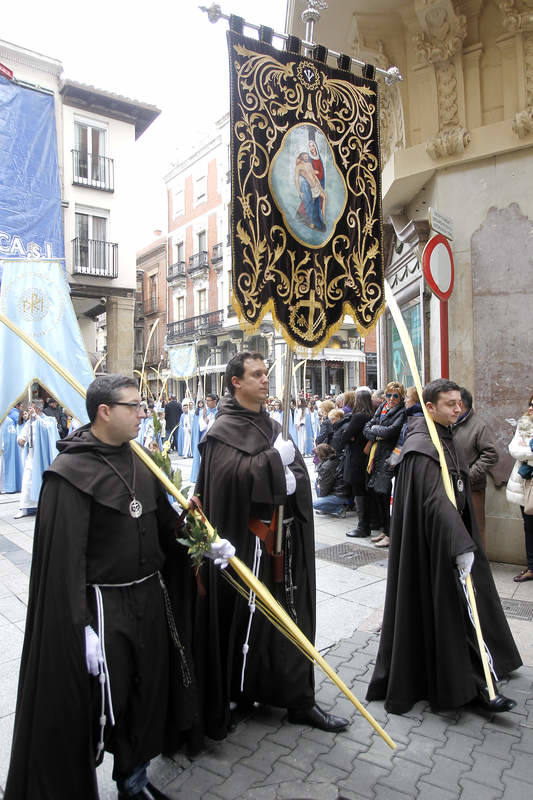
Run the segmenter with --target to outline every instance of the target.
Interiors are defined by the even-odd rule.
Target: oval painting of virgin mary
[[[302,244],[317,248],[323,246],[332,236],[346,205],[347,192],[344,180],[336,164],[330,145],[320,130],[315,125],[305,124],[293,127],[285,136],[280,148],[272,160],[269,175],[269,185],[276,205],[283,217],[287,229]]]

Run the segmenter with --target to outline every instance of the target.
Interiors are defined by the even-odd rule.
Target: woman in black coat
[[[368,512],[366,483],[368,455],[363,452],[368,441],[362,431],[374,414],[370,390],[365,387],[360,387],[355,394],[355,404],[349,421],[342,433],[341,443],[345,453],[345,480],[349,483],[358,514],[358,523],[357,528],[346,533],[347,537],[362,538],[370,536],[369,514]]]
[[[328,415],[330,411],[334,409],[335,405],[332,401],[326,400],[320,404],[318,413],[320,420],[320,425],[318,434],[315,441],[315,445],[324,444],[330,444],[333,433],[333,425],[329,419]]]
[[[405,390],[402,384],[397,382],[389,382],[386,387],[385,394],[386,400],[376,411],[373,417],[364,427],[364,437],[373,444],[369,458],[367,489],[373,494],[380,517],[380,526],[385,535],[377,545],[387,547],[389,543],[390,513],[390,502],[393,472],[386,462],[393,450],[406,419],[406,415],[404,403]]]

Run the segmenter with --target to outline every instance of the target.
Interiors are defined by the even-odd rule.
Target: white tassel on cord
[[[473,613],[468,592],[466,585],[466,578],[463,578],[460,573],[460,579],[466,599],[467,603],[469,617],[472,624],[475,630],[475,625]],[[492,656],[484,640],[483,641],[484,648],[487,658],[487,660],[490,670],[494,677],[494,681],[498,681],[498,677],[494,669]]]
[[[96,600],[97,620],[97,634],[99,638],[103,659],[103,663],[99,675],[99,679],[101,690],[101,713],[99,718],[100,728],[100,734],[97,746],[96,758],[99,758],[104,748],[104,733],[106,724],[105,705],[107,695],[110,723],[114,727],[115,721],[111,695],[110,681],[105,648],[105,635],[104,618],[103,599],[99,586],[94,586]]]
[[[249,593],[248,604],[250,611],[245,641],[242,648],[243,656],[243,660],[241,676],[241,693],[244,689],[244,681],[247,656],[249,649],[249,640],[253,616],[257,607],[255,601],[256,595],[251,589]],[[252,572],[255,577],[258,578],[261,557],[262,553],[260,540],[256,536],[255,548]]]

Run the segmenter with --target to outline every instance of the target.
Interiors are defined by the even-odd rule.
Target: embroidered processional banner
[[[314,349],[325,345],[334,331],[342,324],[344,315],[349,313],[362,336],[372,328],[384,307],[380,166],[379,158],[377,82],[294,53],[277,50],[270,45],[229,30],[231,118],[233,302],[244,328],[254,330],[269,310],[288,343]]]

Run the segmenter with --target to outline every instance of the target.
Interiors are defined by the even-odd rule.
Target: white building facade
[[[13,71],[13,81],[23,86],[54,96],[66,267],[73,303],[88,352],[95,362],[100,358],[96,319],[105,313],[107,360],[106,371],[131,373],[133,366],[133,326],[136,280],[136,258],[132,227],[135,198],[135,141],[160,113],[156,108],[121,96],[68,80],[61,81],[62,67],[61,62],[0,40],[0,62]]]

